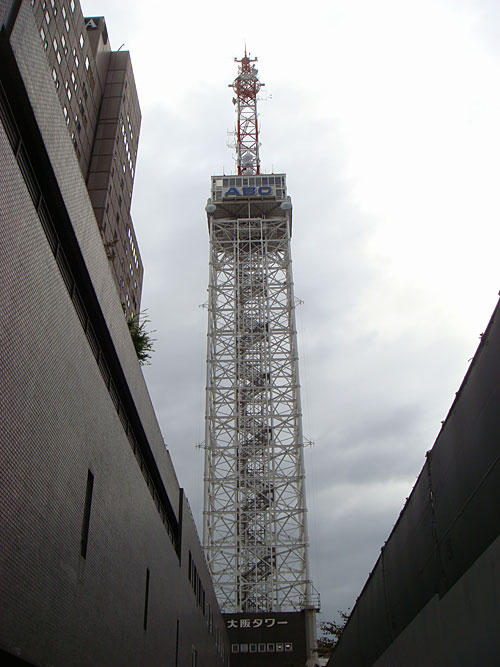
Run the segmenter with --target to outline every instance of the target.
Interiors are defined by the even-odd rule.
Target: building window
[[[88,71],[88,78],[89,84],[92,90],[94,89],[95,82],[92,70],[89,66]]]
[[[64,6],[64,4],[61,9],[61,11],[63,18],[65,27],[67,32],[69,33],[70,29],[69,20],[68,22],[66,10]]]
[[[82,525],[81,534],[81,546],[80,550],[81,556],[85,559],[87,554],[87,550],[89,533],[92,498],[93,493],[94,475],[89,469],[88,471],[85,501]]]
[[[70,3],[70,7],[73,14],[75,11],[75,4],[74,0],[71,0]]]
[[[84,42],[84,38],[82,33],[81,32],[79,40],[80,46],[83,50]]]
[[[150,576],[150,572],[148,568],[146,571],[146,575],[145,594],[144,607],[143,626],[144,630],[147,630],[148,610],[149,594]]]
[[[48,11],[49,10],[46,10],[44,16],[45,16],[45,20],[48,26],[50,23],[50,15]]]
[[[88,72],[89,68],[89,59],[87,55],[85,58],[85,68]]]

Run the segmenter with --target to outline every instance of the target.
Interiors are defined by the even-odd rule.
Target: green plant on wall
[[[154,331],[148,331],[147,326],[150,322],[150,320],[146,318],[146,311],[143,311],[130,318],[127,322],[130,333],[140,365],[149,365],[151,357],[150,353],[154,351],[153,346],[154,340],[151,335]]]

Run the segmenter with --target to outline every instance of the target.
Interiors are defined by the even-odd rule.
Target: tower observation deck
[[[291,254],[292,204],[287,192],[285,174],[260,174],[256,103],[260,85],[253,62],[246,54],[239,62],[239,74],[232,86],[235,92],[238,117],[236,137],[238,175],[211,176],[211,194],[206,206],[210,243],[205,458],[204,549],[221,609],[227,614],[244,615],[246,628],[261,614],[270,622],[273,613],[311,611],[318,608],[309,573],[302,425]],[[310,630],[308,644],[314,643],[314,630]]]

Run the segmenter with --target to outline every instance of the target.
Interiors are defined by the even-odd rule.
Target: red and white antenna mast
[[[259,141],[259,136],[257,112],[257,97],[261,87],[265,85],[258,80],[258,71],[252,63],[256,62],[258,58],[250,58],[245,49],[244,57],[239,61],[236,57],[234,61],[239,63],[238,76],[228,87],[232,87],[236,95],[232,102],[237,106],[236,146],[238,169],[238,175],[249,174],[260,174]]]

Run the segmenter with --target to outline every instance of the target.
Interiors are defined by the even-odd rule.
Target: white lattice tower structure
[[[309,575],[301,410],[295,318],[295,308],[290,249],[292,206],[286,191],[286,176],[282,174],[259,174],[256,166],[236,176],[213,176],[207,210],[210,239],[209,313],[208,334],[205,448],[204,548],[222,610],[228,612],[290,611],[314,607]]]

